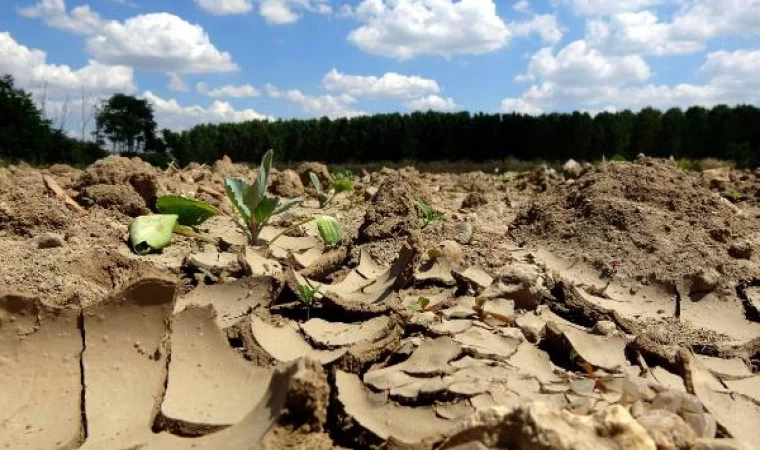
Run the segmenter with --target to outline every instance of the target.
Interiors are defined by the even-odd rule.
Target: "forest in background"
[[[182,166],[191,162],[210,163],[227,155],[234,161],[257,163],[267,149],[274,148],[280,162],[289,163],[307,160],[357,164],[381,161],[461,161],[480,162],[510,159],[561,162],[570,158],[582,161],[594,161],[602,159],[630,159],[641,153],[652,156],[698,159],[711,158],[735,161],[739,167],[760,167],[760,108],[751,105],[679,108],[660,111],[649,107],[639,111],[603,112],[593,116],[587,113],[555,113],[541,115],[425,112],[381,114],[337,119],[299,119],[199,125],[184,131],[157,130],[151,105],[145,100],[117,93],[102,104],[95,115],[97,125],[91,142],[69,137],[45,118],[28,93],[15,87],[11,76],[0,77],[0,160],[25,161],[36,164],[66,163],[84,165],[111,153],[137,155],[157,165],[166,165],[173,157]]]

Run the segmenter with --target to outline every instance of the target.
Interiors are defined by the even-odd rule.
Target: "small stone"
[[[34,243],[38,249],[47,249],[60,247],[64,246],[64,240],[62,236],[56,233],[48,232],[37,236],[33,239]]]
[[[454,224],[454,231],[456,234],[455,238],[459,243],[466,244],[470,242],[472,238],[474,233],[474,229],[471,223],[464,221],[459,221]]]
[[[707,270],[703,269],[693,276],[691,286],[690,293],[708,293],[714,291],[718,284],[719,278],[718,273],[714,270]]]
[[[281,197],[296,197],[304,195],[304,186],[298,174],[293,169],[287,169],[272,177],[273,179],[271,188],[272,192]]]
[[[573,179],[580,177],[583,171],[582,167],[576,160],[570,159],[562,166],[563,172],[566,178]]]
[[[365,199],[368,200],[375,196],[376,195],[378,191],[378,187],[374,186],[370,186],[365,189]]]
[[[529,342],[536,343],[542,339],[544,335],[546,327],[546,322],[532,312],[530,312],[525,314],[518,316],[516,320],[516,324],[520,329],[525,337]]]
[[[488,201],[482,192],[472,192],[466,196],[461,205],[461,209],[465,210],[470,209],[474,209],[487,204]]]
[[[607,336],[612,336],[617,332],[617,328],[613,321],[602,320],[595,323],[595,324],[591,332],[598,335]]]
[[[658,449],[687,449],[698,438],[694,431],[682,418],[675,414],[664,410],[652,410],[636,418],[639,424],[643,426],[656,443]]]
[[[753,249],[752,244],[748,241],[743,241],[741,242],[735,243],[730,246],[728,252],[731,257],[738,259],[751,259],[753,253]]]
[[[465,260],[465,254],[460,244],[452,240],[446,240],[441,242],[432,250],[432,254],[437,254],[444,258],[449,260],[455,267],[463,264]]]

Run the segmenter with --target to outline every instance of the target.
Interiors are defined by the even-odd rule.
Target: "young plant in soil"
[[[173,233],[180,234],[214,244],[218,244],[218,239],[195,231],[191,227],[199,225],[220,212],[208,203],[179,196],[162,196],[157,199],[157,209],[159,214],[140,216],[134,219],[129,225],[129,236],[131,247],[135,253],[142,255],[162,249],[170,244]]]
[[[417,206],[420,211],[422,215],[421,219],[420,228],[423,229],[436,222],[442,218],[444,214],[440,212],[434,210],[428,205],[422,201],[418,201]]]
[[[249,241],[254,246],[257,242],[262,229],[273,215],[279,214],[302,202],[303,197],[296,197],[284,200],[281,204],[279,197],[271,197],[267,195],[267,184],[272,165],[273,151],[269,150],[265,154],[259,167],[256,180],[251,186],[245,181],[238,178],[225,178],[224,183],[226,192],[230,200],[244,222]]]
[[[316,192],[320,207],[323,208],[329,204],[337,194],[353,190],[354,184],[354,176],[352,172],[344,169],[342,170],[337,170],[332,173],[332,180],[331,185],[327,191],[322,191],[322,185],[314,171],[309,173],[310,181]]]
[[[308,284],[301,284],[298,289],[302,303],[306,306],[307,314],[307,320],[311,319],[310,318],[310,310],[316,299],[316,296],[321,288],[320,284],[316,288],[307,283]]]

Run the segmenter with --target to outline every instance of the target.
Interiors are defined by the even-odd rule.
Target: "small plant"
[[[422,215],[421,220],[421,230],[426,228],[433,223],[441,219],[444,214],[440,212],[434,210],[428,205],[422,201],[418,201],[417,206],[420,211]]]
[[[333,171],[331,185],[327,191],[323,191],[321,182],[319,180],[318,176],[313,172],[309,172],[310,181],[316,192],[320,207],[323,208],[332,201],[335,195],[353,190],[354,184],[354,176],[352,172],[345,169]]]
[[[160,250],[170,244],[174,233],[183,235],[214,244],[218,244],[218,240],[210,236],[195,231],[190,227],[199,225],[215,215],[220,214],[218,210],[208,203],[179,196],[162,196],[157,199],[157,209],[160,214],[140,216],[134,219],[129,225],[129,238],[132,249],[136,253],[142,255]]]
[[[281,203],[279,197],[271,197],[267,195],[266,190],[273,157],[273,151],[269,150],[265,154],[259,167],[256,180],[252,186],[238,178],[225,178],[224,183],[226,192],[228,197],[243,220],[250,242],[255,245],[262,229],[273,215],[279,214],[302,202],[302,197],[290,198]]]
[[[289,232],[296,230],[301,226],[305,225],[313,221],[316,222],[317,228],[323,243],[328,247],[336,246],[343,238],[343,232],[339,222],[334,217],[325,215],[318,215],[316,216],[307,218],[289,227],[282,231],[269,241],[270,245],[280,237]]]
[[[739,191],[732,191],[730,195],[731,195],[731,198],[734,203],[737,203],[744,199],[744,197],[745,197],[743,193]]]
[[[310,317],[310,310],[316,299],[316,296],[319,292],[321,288],[321,285],[314,287],[307,282],[306,284],[300,284],[298,288],[301,300],[307,308],[307,321]]]

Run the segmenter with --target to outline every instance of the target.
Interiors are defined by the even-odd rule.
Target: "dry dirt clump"
[[[88,186],[105,184],[110,185],[130,185],[144,200],[148,206],[153,206],[159,191],[159,183],[156,169],[148,163],[136,158],[127,158],[119,156],[109,156],[90,165],[76,183],[74,187],[80,190]]]
[[[740,261],[730,255],[729,248],[743,242],[756,242],[760,236],[758,223],[724,199],[702,187],[696,177],[664,161],[642,158],[633,163],[608,163],[596,172],[584,175],[573,183],[556,185],[521,211],[510,227],[510,233],[519,243],[543,247],[563,256],[584,256],[602,270],[615,264],[614,270],[623,275],[667,281],[674,281],[716,269],[722,278],[747,279],[760,276],[760,268],[755,261]]]
[[[304,185],[298,174],[294,170],[288,169],[277,173],[272,172],[272,179],[271,188],[272,192],[281,197],[295,197],[304,195]]]
[[[85,199],[89,199],[96,204],[101,207],[118,211],[128,216],[135,217],[149,212],[144,199],[129,185],[116,185],[100,184],[84,187],[80,194],[81,203],[85,204]]]
[[[64,203],[47,194],[40,172],[26,169],[12,171],[4,171],[7,175],[0,178],[0,231],[20,236],[32,236],[40,232],[51,231],[59,231],[65,229],[76,214],[67,209]]]
[[[332,181],[332,177],[326,165],[318,162],[303,162],[296,167],[295,171],[299,177],[303,186],[312,194],[315,190],[311,187],[310,174],[312,171],[316,175],[325,190],[329,186]]]

